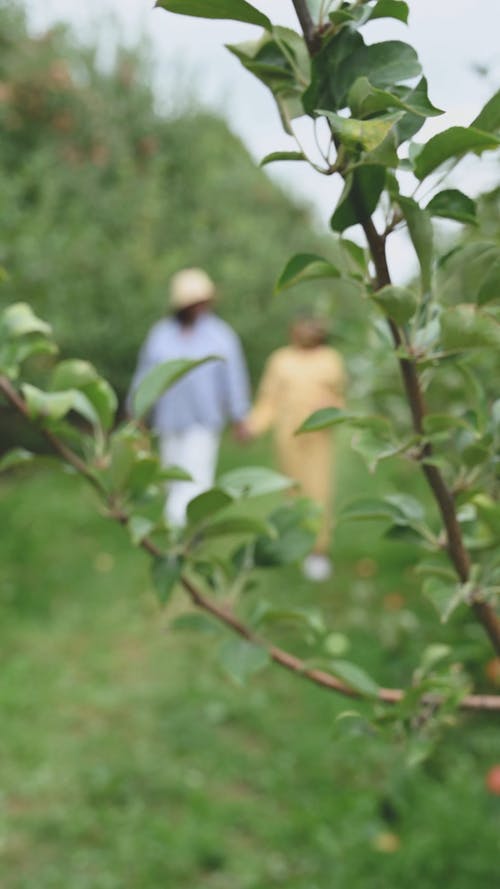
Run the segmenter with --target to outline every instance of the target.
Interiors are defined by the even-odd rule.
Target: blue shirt
[[[145,374],[156,365],[167,361],[181,358],[195,360],[211,355],[219,356],[221,360],[211,361],[189,372],[169,389],[157,402],[153,411],[153,427],[160,433],[177,432],[198,424],[216,430],[221,429],[228,420],[239,421],[245,417],[249,409],[249,386],[246,366],[239,338],[228,324],[216,315],[208,313],[199,317],[192,326],[184,327],[174,318],[163,319],[156,323],[150,331],[140,351],[137,368],[131,386],[132,393]]]

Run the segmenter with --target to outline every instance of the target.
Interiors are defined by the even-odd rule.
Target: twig
[[[421,468],[432,491],[440,512],[447,535],[447,551],[462,584],[469,579],[470,569],[470,558],[464,544],[462,533],[458,520],[453,496],[440,471],[436,466],[428,462],[433,452],[431,444],[427,443],[422,450],[420,456]],[[407,358],[399,358],[399,365],[412,417],[414,430],[420,435],[424,433],[423,423],[426,412],[426,408],[415,361]],[[370,248],[376,271],[376,281],[378,289],[392,282],[387,263],[384,237],[377,232],[371,217],[362,219],[361,223]],[[471,602],[471,607],[477,619],[483,626],[496,652],[500,655],[500,622],[494,610],[488,603],[476,600]],[[389,324],[396,350],[402,345],[402,338],[399,329],[395,323],[390,320]]]
[[[304,661],[292,654],[276,646],[267,644],[259,638],[229,610],[204,596],[188,578],[184,576],[180,579],[194,605],[210,614],[245,639],[266,648],[271,658],[274,662],[320,686],[350,698],[359,699],[362,695],[328,672],[308,667]],[[461,709],[467,710],[500,712],[500,696],[490,695],[466,695],[459,704]],[[396,704],[403,700],[406,690],[380,687],[378,691],[377,699],[386,704]],[[422,701],[440,705],[441,699],[435,695],[424,695]]]
[[[307,47],[311,55],[314,55],[319,49],[321,45],[321,40],[310,13],[306,0],[292,0],[293,5],[303,33]]]
[[[458,520],[453,497],[439,469],[427,461],[432,454],[432,445],[428,442],[422,449],[420,456],[420,465],[438,506],[447,535],[447,551],[462,584],[469,579],[470,567],[469,555],[465,547],[461,530]],[[386,232],[380,234],[377,230],[370,214],[366,212],[362,196],[354,181],[350,194],[356,210],[357,218],[363,229],[372,257],[376,273],[375,285],[379,289],[392,283],[387,261],[386,248]],[[424,435],[423,421],[426,414],[426,408],[416,364],[412,359],[402,357],[398,359],[400,370],[412,417],[413,428],[418,435]],[[493,608],[486,602],[475,599],[470,603],[477,620],[481,623],[497,654],[500,654],[500,621]],[[314,26],[306,5],[298,0],[292,0],[298,16],[310,54],[313,55],[316,50],[311,45],[311,26],[314,33]],[[403,345],[403,337],[399,328],[392,320],[388,322],[396,351]],[[333,137],[338,153],[339,149],[338,140],[332,132]]]
[[[304,661],[287,651],[267,642],[254,634],[253,630],[237,618],[228,608],[213,601],[204,595],[186,575],[182,575],[180,581],[194,605],[210,614],[243,638],[266,649],[274,662],[324,688],[350,698],[362,698],[361,694],[328,672],[308,667]],[[126,512],[113,506],[108,495],[79,456],[55,435],[47,430],[42,430],[46,438],[57,453],[92,485],[104,497],[111,518],[123,525],[127,524],[129,517]],[[466,710],[500,712],[500,696],[488,695],[469,695],[464,697],[460,703],[460,708]],[[7,378],[0,376],[0,389],[14,408],[25,417],[29,419],[29,414],[26,403]],[[386,704],[396,704],[405,697],[405,689],[381,688],[378,692],[377,699]],[[141,540],[140,545],[153,558],[162,558],[165,553],[150,539],[146,537]],[[427,695],[421,700],[439,706],[441,700],[439,696]]]
[[[48,429],[41,425],[40,430],[45,439],[60,456],[80,474],[84,476],[87,480],[94,488],[100,494],[104,493],[104,489],[98,480],[83,460],[60,439]],[[0,389],[13,407],[28,421],[32,422],[26,402],[19,394],[13,386],[8,378],[2,375],[0,378]]]

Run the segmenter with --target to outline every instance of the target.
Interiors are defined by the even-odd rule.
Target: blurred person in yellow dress
[[[344,407],[345,371],[341,355],[327,344],[326,326],[315,318],[304,315],[296,318],[290,329],[290,344],[273,352],[266,363],[254,406],[245,424],[250,435],[255,438],[272,428],[280,470],[298,483],[299,492],[317,502],[322,508],[321,526],[313,552],[306,559],[303,566],[304,574],[311,580],[326,581],[333,571],[329,555],[332,526],[333,473],[335,460],[333,436],[328,429],[296,436],[295,432],[311,413],[326,407]]]

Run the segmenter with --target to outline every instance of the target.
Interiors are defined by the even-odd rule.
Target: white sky
[[[157,94],[168,105],[172,104],[172,71],[175,67],[184,86],[220,112],[258,160],[271,151],[295,149],[295,143],[282,131],[273,100],[265,87],[257,82],[224,47],[224,43],[238,42],[258,36],[259,29],[241,23],[205,21],[171,14],[152,8],[153,0],[31,0],[24,0],[33,29],[40,30],[60,19],[70,22],[83,38],[101,35],[103,52],[116,36],[128,42],[136,42],[141,35],[147,35],[153,45]],[[410,42],[417,50],[429,83],[431,101],[447,113],[430,121],[417,139],[455,124],[468,124],[497,87],[500,76],[500,0],[410,0],[410,27],[383,19],[373,23],[365,31],[366,40],[400,39]],[[270,175],[313,204],[321,225],[326,225],[341,184],[316,173],[305,165],[280,163],[268,168]],[[472,196],[499,181],[499,168],[492,154],[487,154],[479,161],[463,162],[450,181]],[[414,271],[414,256],[403,237],[394,236],[391,253],[392,270],[396,280],[403,280]],[[253,4],[281,24],[297,27],[291,0],[253,0]],[[488,78],[480,78],[473,70],[474,63],[488,66],[492,73]]]

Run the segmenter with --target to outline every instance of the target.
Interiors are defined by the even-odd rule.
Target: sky
[[[32,29],[39,32],[59,19],[70,22],[81,39],[93,39],[99,34],[104,59],[116,38],[134,44],[143,34],[149,38],[153,52],[156,93],[166,108],[174,106],[172,73],[175,68],[182,95],[191,93],[223,115],[257,161],[272,151],[296,149],[296,144],[282,130],[273,100],[266,88],[255,80],[224,47],[224,43],[235,43],[259,37],[259,29],[242,23],[200,20],[153,9],[153,0],[87,0],[83,3],[72,0],[24,0]],[[409,28],[395,21],[381,20],[370,24],[363,33],[367,42],[390,39],[406,40],[416,48],[428,79],[431,101],[446,113],[427,122],[417,140],[456,124],[468,124],[495,90],[500,79],[500,0],[410,0]],[[319,226],[325,228],[342,185],[338,177],[324,178],[304,164],[277,163],[267,168],[269,175],[311,205]],[[499,161],[487,154],[479,161],[463,161],[448,184],[458,186],[472,196],[498,182]],[[392,240],[390,259],[395,280],[405,281],[415,270],[414,254],[403,235]],[[280,24],[298,27],[291,0],[252,0],[253,4]],[[298,124],[298,134],[309,150],[313,143],[306,122]],[[473,67],[478,64],[491,70],[488,76],[481,78]],[[454,224],[443,227],[444,233],[455,231]]]

